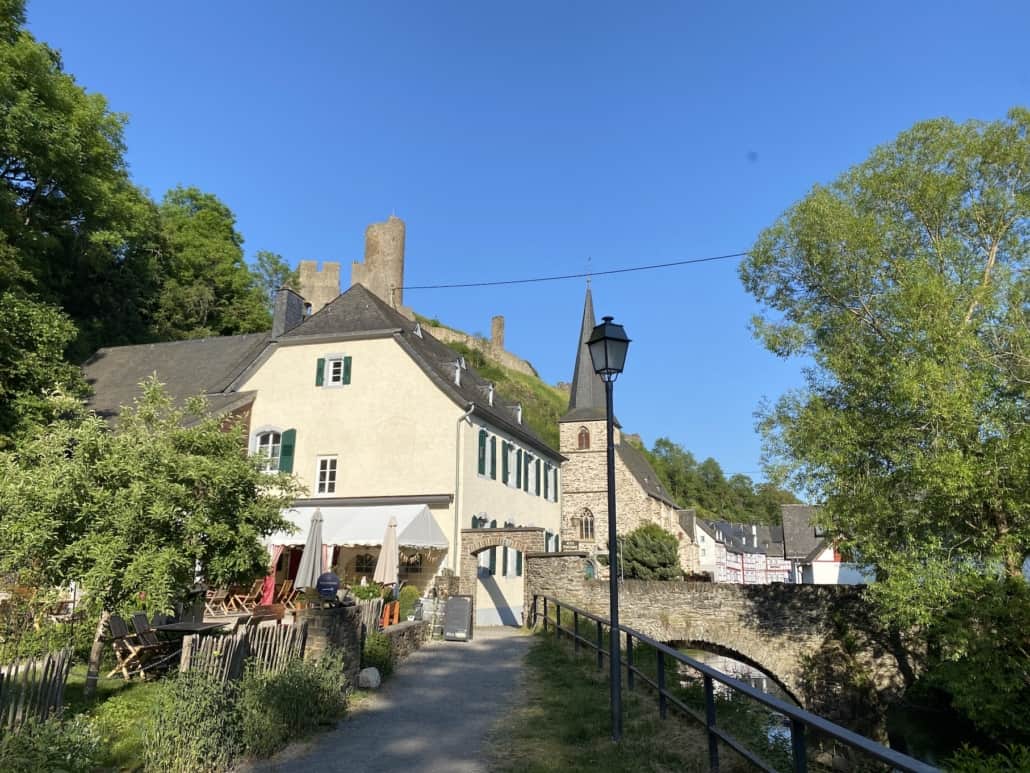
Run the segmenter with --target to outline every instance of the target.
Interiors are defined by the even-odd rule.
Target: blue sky
[[[741,251],[815,183],[828,181],[918,120],[934,117],[998,119],[1013,105],[1030,103],[1030,5],[1023,3],[538,3],[140,2],[29,0],[29,29],[62,53],[69,73],[130,117],[126,138],[133,178],[157,197],[179,182],[217,194],[235,211],[249,259],[260,248],[278,252],[293,264],[306,258],[349,262],[362,257],[364,227],[395,212],[407,221],[406,285],[495,280],[608,269]],[[760,441],[753,429],[756,405],[800,384],[802,363],[778,361],[751,338],[747,323],[758,307],[743,291],[733,261],[594,279],[595,308],[623,323],[634,343],[615,395],[619,419],[649,444],[663,434],[734,472],[759,473]],[[506,315],[508,348],[531,361],[549,383],[571,378],[584,290],[582,280],[498,288],[406,292],[405,304],[467,331],[488,333],[492,314]]]

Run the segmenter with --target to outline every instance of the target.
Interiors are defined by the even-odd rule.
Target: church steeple
[[[602,420],[606,418],[605,386],[602,380],[594,371],[587,344],[596,322],[593,306],[591,288],[587,286],[581,328],[576,357],[568,412],[560,418],[560,422]]]

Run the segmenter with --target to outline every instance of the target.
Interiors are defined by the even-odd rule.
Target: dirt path
[[[500,719],[517,696],[519,679],[531,638],[515,628],[479,628],[472,643],[433,641],[403,661],[386,684],[335,729],[304,744],[299,744],[251,770],[257,773],[300,773],[304,771],[324,771],[420,773],[480,773],[487,770],[487,752],[483,744],[493,724]]]

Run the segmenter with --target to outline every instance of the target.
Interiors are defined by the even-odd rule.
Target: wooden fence
[[[379,598],[378,599],[362,600],[357,600],[357,605],[361,614],[361,621],[366,632],[375,632],[381,630],[381,621],[383,605],[383,599]]]
[[[284,625],[269,622],[241,629],[233,634],[184,637],[179,671],[190,671],[207,673],[223,683],[242,678],[246,659],[251,658],[259,670],[277,672],[282,671],[291,659],[303,657],[307,635],[307,623]]]
[[[52,712],[59,712],[63,704],[63,696],[71,662],[71,648],[66,648],[41,658],[18,659],[5,666],[0,666],[0,734],[6,730],[15,731],[29,719],[45,720]]]

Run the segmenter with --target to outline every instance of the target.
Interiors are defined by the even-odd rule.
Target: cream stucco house
[[[521,407],[505,401],[453,351],[359,283],[312,314],[301,296],[285,288],[278,295],[271,333],[99,350],[84,369],[94,388],[93,408],[115,420],[119,406],[132,400],[138,383],[155,371],[177,399],[198,393],[207,395],[213,410],[240,415],[246,424],[250,451],[263,457],[265,466],[294,474],[308,491],[285,515],[300,527],[294,538],[278,537],[277,577],[283,579],[295,572],[308,523],[317,509],[323,515],[326,540],[335,543],[323,559],[347,582],[371,579],[386,523],[391,515],[398,518],[401,547],[401,579],[425,589],[440,572],[460,573],[461,529],[482,525],[538,526],[556,535],[560,530],[562,457],[522,422]],[[482,555],[476,605],[479,624],[522,622],[522,556],[499,547]]]

